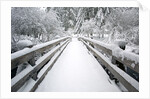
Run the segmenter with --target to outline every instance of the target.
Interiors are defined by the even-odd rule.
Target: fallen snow
[[[24,49],[25,47],[29,47],[33,46],[33,43],[29,40],[21,40],[17,42],[17,46],[19,49],[20,50]]]
[[[126,45],[126,49],[125,50],[129,52],[132,52],[138,55],[139,53],[139,46],[131,45]]]
[[[112,55],[117,57],[120,58],[121,57],[123,62],[124,58],[126,58],[128,60],[134,61],[135,64],[139,63],[139,55],[136,54],[125,50],[120,49],[119,47],[114,45],[113,47],[112,45]]]
[[[69,43],[69,44],[61,55],[56,62],[53,67],[49,72],[45,78],[42,82],[38,87],[36,91],[37,92],[57,92],[55,91],[62,92],[80,92],[103,91],[101,92],[106,91],[122,91],[114,84],[116,83],[111,83],[109,78],[105,71],[104,71],[102,67],[97,61],[90,53],[84,45],[84,44],[80,42],[75,38],[73,38],[71,43]]]

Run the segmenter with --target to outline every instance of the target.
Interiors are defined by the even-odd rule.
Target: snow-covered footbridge
[[[125,51],[116,46],[104,44],[98,41],[83,37],[76,38],[66,37],[63,38],[59,39],[42,44],[34,46],[31,48],[26,48],[20,51],[16,52],[11,55],[11,69],[13,72],[16,68],[20,70],[16,74],[11,80],[11,91],[14,92],[20,91],[22,92],[26,91],[33,92],[33,91],[38,92],[117,92],[124,91],[139,92],[139,83],[137,78],[139,71],[139,56]]]

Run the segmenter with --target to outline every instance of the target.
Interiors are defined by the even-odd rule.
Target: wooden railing
[[[114,76],[117,80],[122,83],[127,90],[133,92],[138,92],[139,90],[139,82],[134,79],[130,76],[124,71],[119,68],[114,64],[113,64],[111,60],[115,60],[114,59],[122,63],[127,66],[131,69],[137,72],[138,74],[139,72],[139,62],[137,61],[127,59],[127,57],[117,57],[113,55],[113,49],[111,47],[101,43],[99,41],[83,37],[79,37],[78,39],[83,42],[91,53],[99,60],[100,60],[101,64],[105,66]],[[136,55],[134,56],[137,58],[139,58]],[[135,64],[133,68],[132,64]]]
[[[99,43],[101,42],[98,42],[98,41],[83,37],[82,40],[86,41],[84,42],[89,42],[90,44],[95,46],[95,48],[98,48],[96,49],[103,53],[108,54],[106,55],[113,56],[111,57],[118,61],[122,63],[131,69],[137,72],[138,74],[139,72],[139,64],[138,60],[137,62],[133,60],[130,60],[126,57],[121,57],[123,56],[117,57],[114,55],[113,54],[113,48],[111,48],[108,46],[104,46]],[[136,57],[138,58],[138,55],[131,54],[130,57],[133,57],[131,56]],[[123,49],[122,52],[124,52]],[[131,65],[134,64],[134,66]]]
[[[71,38],[69,37],[65,37],[61,39],[59,39],[42,44],[34,46],[31,48],[25,49],[12,54],[11,57],[11,71],[19,65],[25,62],[28,62],[29,64],[26,68],[14,77],[12,78],[11,83],[11,91],[14,92],[18,91],[29,79],[33,79],[34,81],[34,83],[31,88],[28,89],[28,91],[34,91],[40,83],[44,78],[47,73],[52,67],[53,65],[56,61],[65,48],[68,44]],[[35,60],[36,54],[37,53],[41,53],[43,56],[38,59],[37,61]],[[43,55],[43,52],[48,49],[51,51],[49,51]],[[42,70],[42,71],[39,75],[38,73]],[[43,69],[44,67],[44,71]]]

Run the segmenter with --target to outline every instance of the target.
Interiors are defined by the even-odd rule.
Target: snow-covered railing
[[[24,50],[17,52],[13,54],[12,55],[12,60],[13,68],[16,67],[17,67],[17,65],[30,60],[33,58],[34,58],[34,54],[32,53],[39,52],[43,53],[42,52],[47,49],[52,48],[49,52],[45,54],[36,61],[35,60],[34,66],[31,66],[30,64],[22,71],[14,77],[12,78],[11,83],[11,91],[14,92],[18,91],[24,84],[25,86],[26,81],[27,81],[32,78],[35,82],[35,83],[29,91],[33,91],[37,88],[38,84],[42,81],[47,73],[51,68],[58,58],[62,52],[68,44],[70,40],[70,37],[64,37],[66,38],[59,39],[45,43],[46,44],[41,44],[36,46],[29,49]],[[45,67],[48,61],[52,61],[48,64],[49,65]],[[47,68],[41,72],[40,71],[41,71],[43,67]],[[40,73],[40,76],[38,76],[38,75],[39,71]],[[55,55],[55,56],[53,59],[52,57]]]
[[[111,48],[108,48],[110,47],[104,44],[101,44],[97,41],[82,37],[80,37],[79,40],[83,42],[86,46],[93,54],[93,55],[97,57],[104,66],[113,74],[116,79],[117,77],[117,81],[118,79],[120,83],[121,82],[128,91],[133,92],[138,92],[139,90],[139,82],[135,80],[135,79],[130,76],[125,72],[116,66],[117,65],[112,64],[111,60],[108,59],[110,58],[108,58],[103,54],[101,54],[106,52],[106,54],[113,55],[112,52]],[[96,50],[98,49],[93,48],[93,46],[98,46],[96,47],[101,49],[101,51]],[[92,47],[91,45],[92,43]],[[122,59],[121,61],[123,61]]]
[[[58,39],[44,43],[45,44],[41,44],[31,47],[33,48],[27,48],[16,52],[12,54],[11,55],[11,70],[17,67],[18,65],[27,61],[29,61],[29,64],[33,66],[35,65],[35,62],[34,57],[36,53],[41,53],[45,51],[45,50],[53,47],[54,46],[55,46],[61,42],[66,40],[67,39],[69,38],[67,37],[63,37],[65,38]]]
[[[110,45],[105,44],[96,40],[95,40],[88,38],[82,37],[82,41],[83,39],[84,41],[89,43],[98,49],[99,49],[100,52],[104,53],[109,56],[111,56],[113,60],[116,60],[128,67],[134,71],[138,73],[139,73],[139,56],[135,54],[130,52],[126,52],[126,51],[121,49],[118,47]]]

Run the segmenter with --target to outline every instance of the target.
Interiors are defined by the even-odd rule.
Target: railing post
[[[27,62],[32,66],[36,65],[35,64],[36,59],[35,61],[35,55],[36,55],[34,51],[32,58]]]
[[[112,56],[111,61],[113,64],[116,64],[116,60],[115,60],[114,56]]]
[[[118,67],[122,70],[126,72],[125,69],[125,68],[124,64],[123,64],[115,59],[115,58],[112,54],[112,59],[111,60],[112,64],[118,65],[116,66]]]

